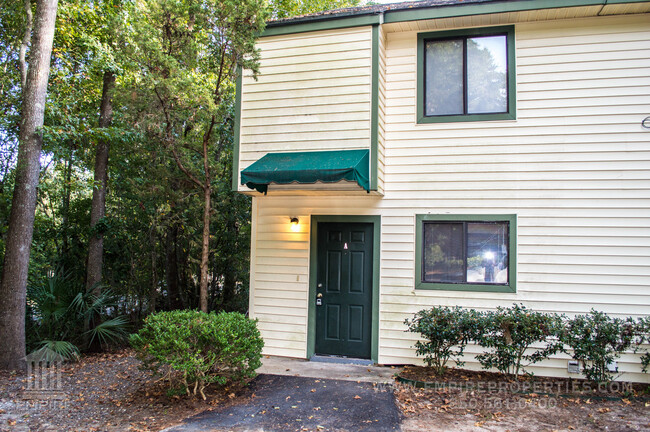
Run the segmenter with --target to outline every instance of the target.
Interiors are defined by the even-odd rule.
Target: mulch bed
[[[26,381],[24,375],[0,373],[0,431],[10,430],[49,431],[145,431],[158,430],[178,423],[184,418],[215,407],[238,403],[248,398],[249,389],[208,388],[206,401],[196,397],[168,395],[166,384],[159,381],[148,373],[139,369],[140,363],[129,349],[117,352],[84,356],[79,362],[63,365],[61,399],[28,400],[25,395]]]
[[[599,389],[583,380],[539,377],[523,377],[513,378],[497,373],[456,369],[450,369],[441,377],[436,376],[431,369],[425,367],[407,366],[399,376],[404,380],[429,383],[429,388],[419,388],[398,382],[395,393],[400,407],[406,418],[402,426],[402,432],[440,431],[453,430],[458,432],[480,430],[503,431],[528,431],[533,430],[556,431],[629,431],[650,430],[650,402],[647,384],[634,383],[624,387],[620,383],[608,389]]]

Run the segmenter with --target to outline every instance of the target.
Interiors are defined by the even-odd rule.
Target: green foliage
[[[650,352],[647,346],[650,342],[650,316],[643,317],[637,319],[635,330],[635,347],[634,351],[637,352],[641,351],[644,352],[641,356],[642,371],[646,374],[650,365]],[[640,347],[645,344],[645,348]]]
[[[232,128],[234,121],[234,84],[230,76],[223,78],[221,103],[204,103],[206,97],[214,98],[208,86],[215,81],[222,51],[218,51],[219,19],[224,18],[230,32],[238,33],[238,46],[252,47],[251,39],[239,34],[242,27],[251,24],[241,14],[250,13],[259,17],[257,24],[261,24],[267,12],[254,10],[261,2],[229,3],[223,11],[215,11],[216,2],[148,1],[138,14],[141,3],[114,0],[82,1],[59,4],[43,136],[44,147],[29,271],[31,280],[40,280],[52,266],[64,269],[70,286],[82,287],[86,276],[87,245],[91,236],[103,234],[104,244],[103,284],[119,296],[118,310],[134,323],[153,310],[195,306],[197,302],[197,279],[201,246],[201,199],[153,132],[152,125],[165,123],[160,117],[160,105],[153,87],[161,77],[160,88],[167,88],[184,102],[173,119],[174,133],[193,149],[178,149],[193,170],[203,165],[196,155],[196,136],[213,113],[224,115],[213,126],[221,146],[210,149],[212,198],[211,243],[209,265],[210,309],[247,310],[248,262],[250,239],[250,198],[230,192],[232,161]],[[6,72],[0,75],[0,266],[4,252],[4,239],[10,210],[16,139],[19,123],[20,81],[17,54],[24,27],[24,2],[8,0],[0,12],[0,67]],[[106,199],[106,216],[91,230],[89,215],[93,188],[94,147],[98,140],[110,140],[109,184]],[[160,58],[133,52],[140,44],[153,44],[153,31],[164,32],[158,8],[147,9],[147,4],[161,5],[189,19],[178,23],[173,43],[181,45],[181,53]],[[114,99],[113,128],[97,127],[104,70],[114,71],[117,77]],[[195,44],[181,26],[192,26],[190,14],[197,12],[194,30],[200,41]],[[227,50],[225,59],[229,66],[251,60]],[[169,287],[175,284],[180,292],[180,305],[169,301]],[[169,60],[175,74],[166,80],[161,66]],[[207,116],[190,111],[206,106],[211,107]],[[187,79],[201,88],[183,86]],[[196,54],[191,58],[182,57],[187,51]],[[229,13],[234,7],[240,7],[238,14]],[[98,331],[109,325],[117,312]],[[184,122],[191,126],[185,135]]]
[[[606,314],[592,309],[588,314],[576,316],[567,322],[561,340],[573,350],[573,358],[582,364],[583,372],[586,378],[596,383],[609,383],[615,376],[615,372],[610,372],[607,366],[620,357],[620,353],[631,347],[636,330],[634,321],[630,318],[624,320],[619,318],[613,318]]]
[[[21,95],[19,57],[19,49],[25,26],[24,2],[17,0],[4,0],[0,9],[0,69],[3,73],[0,73],[0,185],[4,182],[9,166],[15,161],[18,130],[20,119]]]
[[[416,313],[413,319],[405,321],[409,332],[419,333],[422,339],[415,344],[417,355],[424,356],[427,365],[433,368],[438,375],[444,374],[448,360],[452,358],[459,367],[465,363],[460,360],[468,341],[476,335],[481,323],[479,314],[473,309],[468,310],[457,307],[453,308],[438,306],[427,310],[423,310]]]
[[[47,350],[58,354],[67,359],[74,359],[78,356],[80,347],[86,349],[96,338],[103,346],[125,340],[128,321],[122,316],[109,316],[108,312],[115,309],[116,300],[110,289],[104,289],[99,296],[85,291],[82,285],[75,285],[69,274],[64,274],[59,271],[51,273],[46,279],[28,284],[26,326],[28,349],[37,351]]]
[[[45,340],[38,343],[40,347],[30,354],[46,361],[52,361],[61,359],[70,360],[75,360],[79,358],[80,353],[78,347],[72,343],[67,341],[55,341]]]
[[[170,388],[174,388],[179,379],[189,393],[192,386],[194,395],[198,393],[205,399],[204,389],[211,383],[222,385],[230,383],[245,383],[256,376],[255,370],[261,366],[261,353],[263,342],[255,322],[236,312],[206,313],[189,310],[156,313],[146,318],[144,326],[138,333],[131,336],[130,341],[144,365],[155,373],[163,374],[170,379]]]
[[[358,6],[361,0],[269,0],[268,4],[274,19],[288,18],[327,10]]]
[[[525,368],[559,352],[568,352],[565,345],[573,351],[573,358],[582,363],[582,370],[586,378],[598,384],[610,382],[617,372],[610,372],[607,366],[620,357],[621,353],[632,348],[637,352],[643,352],[640,358],[643,372],[647,372],[650,365],[650,353],[647,348],[650,343],[650,317],[632,318],[613,318],[602,312],[595,311],[569,319],[564,315],[544,313],[530,310],[519,303],[507,308],[499,307],[495,310],[480,313],[472,309],[467,310],[459,307],[436,307],[416,313],[413,319],[404,321],[410,332],[420,333],[422,339],[415,344],[416,354],[424,356],[426,362],[438,374],[444,374],[447,361],[451,358],[461,367],[465,362],[461,361],[467,342],[472,341],[486,350],[475,357],[485,369],[494,368],[503,373],[516,375],[526,372]]]
[[[521,372],[525,372],[525,367],[543,360],[563,349],[559,336],[562,326],[562,320],[561,316],[534,311],[528,309],[522,305],[513,304],[510,308],[499,307],[494,311],[489,311],[482,314],[482,332],[476,338],[477,343],[486,348],[491,349],[476,356],[477,359],[485,369],[494,368],[504,373],[517,375]],[[527,353],[534,345],[543,345],[531,353]]]

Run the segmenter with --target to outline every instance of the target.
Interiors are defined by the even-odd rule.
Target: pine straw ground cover
[[[192,397],[168,395],[166,385],[139,369],[140,363],[129,349],[118,352],[85,356],[78,362],[64,365],[61,376],[63,399],[59,400],[29,401],[24,399],[25,376],[5,373],[0,374],[0,431],[154,431],[178,423],[184,418],[215,407],[241,402],[248,398],[248,390],[212,387],[208,389],[206,401]]]
[[[610,390],[598,391],[582,380],[548,379],[537,377],[532,381],[528,379],[510,380],[502,374],[449,369],[443,377],[437,379],[427,367],[406,367],[399,376],[417,381],[438,382],[436,387],[423,389],[398,383],[396,387],[397,402],[405,416],[402,428],[403,432],[442,431],[475,431],[479,430],[498,431],[629,431],[650,430],[650,397],[647,384],[624,385],[615,383]]]

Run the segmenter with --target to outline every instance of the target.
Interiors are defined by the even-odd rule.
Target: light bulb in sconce
[[[290,219],[291,225],[291,229],[293,232],[297,232],[300,231],[299,220],[297,217],[293,217]]]

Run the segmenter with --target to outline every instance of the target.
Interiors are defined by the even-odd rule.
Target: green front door
[[[372,308],[373,225],[369,223],[319,223],[317,241],[317,259],[316,298],[310,300],[316,302],[316,331],[315,350],[316,354],[334,355],[370,359],[371,353]]]

